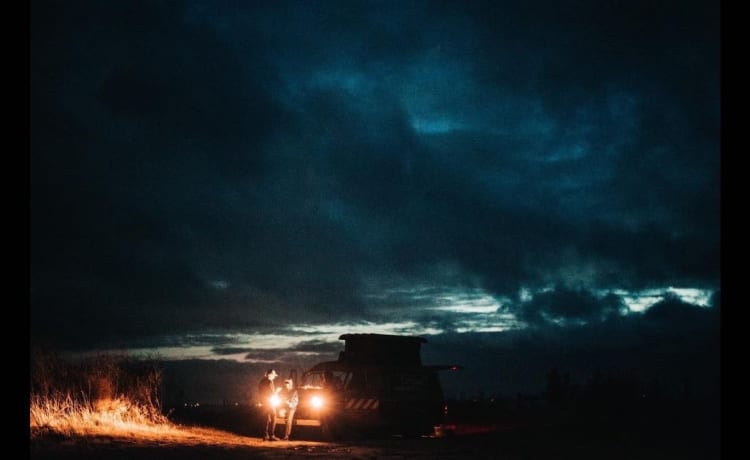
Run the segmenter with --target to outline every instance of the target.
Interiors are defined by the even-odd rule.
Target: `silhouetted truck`
[[[460,367],[447,365],[425,366],[421,362],[420,346],[428,341],[420,337],[401,336],[377,334],[344,334],[338,338],[345,341],[345,349],[339,353],[338,360],[319,363],[303,373],[298,389],[300,399],[295,418],[295,426],[320,426],[324,433],[333,437],[344,433],[379,431],[384,433],[414,435],[432,433],[434,427],[441,424],[444,412],[444,401],[441,385],[437,373],[441,370],[455,370]]]

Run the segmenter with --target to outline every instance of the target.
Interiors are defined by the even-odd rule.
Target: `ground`
[[[220,459],[224,460],[283,459],[408,459],[412,460],[443,459],[495,459],[518,460],[545,459],[681,459],[697,459],[718,458],[719,451],[690,439],[647,439],[635,438],[629,433],[609,433],[605,436],[594,432],[584,435],[555,430],[503,430],[441,438],[422,437],[418,438],[385,437],[378,439],[363,439],[333,442],[309,441],[288,441],[265,442],[256,437],[242,436],[219,430],[185,428],[189,436],[152,438],[97,436],[77,437],[41,436],[32,440],[30,447],[30,459],[80,459],[187,460]]]
[[[471,411],[453,419],[438,432],[441,436],[406,437],[390,435],[349,437],[332,442],[323,441],[318,433],[301,428],[293,434],[294,441],[265,442],[259,437],[260,425],[256,416],[242,408],[203,408],[187,413],[172,414],[180,423],[150,431],[121,431],[116,435],[62,436],[58,434],[37,432],[30,438],[30,459],[127,459],[131,460],[280,459],[407,459],[411,460],[446,459],[450,460],[477,459],[529,460],[546,459],[670,460],[700,460],[720,458],[720,425],[718,417],[690,406],[682,405],[665,410],[638,412],[618,410],[584,412],[575,407],[566,410],[512,411],[481,411],[473,406]]]

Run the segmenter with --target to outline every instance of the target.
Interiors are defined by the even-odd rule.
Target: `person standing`
[[[294,416],[299,400],[298,393],[291,378],[284,381],[284,388],[282,391],[282,397],[286,406],[286,414],[285,435],[283,439],[287,441],[289,440],[291,433]]]
[[[278,389],[274,386],[274,380],[278,375],[275,369],[268,369],[263,377],[260,381],[258,387],[258,396],[260,401],[262,414],[264,421],[264,431],[263,440],[274,441],[280,439],[275,436],[276,422],[276,405],[273,398],[277,396]]]

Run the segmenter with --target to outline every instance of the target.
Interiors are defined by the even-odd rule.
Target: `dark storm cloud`
[[[289,369],[294,368],[301,372],[308,369],[318,362],[325,361],[335,360],[337,356],[335,353],[326,350],[319,352],[306,352],[302,353],[294,351],[285,351],[277,349],[270,349],[266,350],[257,350],[251,351],[245,354],[244,359],[249,362],[264,363],[280,368]]]
[[[272,103],[260,53],[241,56],[250,60],[247,64],[209,28],[187,23],[184,3],[131,2],[108,5],[79,3],[75,5],[42,2],[34,5],[35,26],[32,35],[32,129],[32,221],[32,302],[40,307],[31,310],[42,335],[63,335],[66,341],[97,341],[101,336],[116,340],[123,336],[231,325],[253,325],[252,314],[242,310],[255,303],[276,307],[274,296],[243,288],[231,291],[231,296],[219,296],[201,272],[211,270],[217,255],[239,252],[238,260],[249,255],[242,247],[275,233],[274,228],[254,230],[266,217],[252,214],[252,180],[261,168],[262,142],[273,130],[282,111]],[[83,335],[77,333],[82,316],[90,318],[92,328]],[[239,179],[246,180],[247,194],[236,189]],[[275,255],[251,254],[273,263]]]
[[[291,349],[297,351],[309,352],[326,353],[336,354],[340,351],[342,347],[341,342],[329,342],[318,340],[312,340],[308,341],[303,341]]]
[[[715,398],[719,395],[720,377],[719,355],[720,335],[719,315],[716,308],[707,308],[669,300],[661,303],[644,314],[636,313],[625,316],[614,315],[604,321],[578,325],[561,326],[551,323],[535,328],[505,332],[498,334],[445,334],[431,338],[423,348],[424,359],[427,363],[460,364],[464,366],[463,372],[444,374],[442,378],[449,392],[459,396],[458,392],[479,393],[496,392],[505,397],[513,397],[516,392],[538,392],[543,390],[546,374],[553,369],[569,373],[576,384],[583,384],[596,373],[625,373],[643,383],[658,381],[673,397],[684,393],[689,385],[693,392],[701,397]],[[666,314],[649,312],[663,308],[670,311]]]
[[[31,302],[32,334],[57,338],[68,346],[129,343],[164,333],[273,329],[285,324],[416,318],[436,324],[451,324],[448,315],[415,311],[420,304],[409,290],[385,303],[372,300],[373,291],[423,285],[486,289],[492,295],[515,298],[520,288],[560,287],[515,309],[527,322],[603,320],[619,307],[615,299],[593,295],[595,289],[685,286],[712,289],[718,286],[718,7],[710,2],[578,2],[574,5],[532,2],[279,2],[256,4],[221,2],[43,2],[31,4]]]
[[[274,356],[278,358],[279,350],[295,352],[333,353],[337,353],[341,348],[341,342],[329,342],[318,340],[310,340],[308,341],[303,341],[291,347],[287,346],[281,346],[278,348],[259,350],[249,347],[215,347],[211,349],[211,352],[218,355],[231,355],[241,353],[246,353],[247,358],[253,358]]]
[[[628,309],[618,296],[611,294],[601,297],[584,290],[573,290],[562,287],[551,291],[538,294],[518,308],[518,317],[530,323],[563,322],[587,322],[592,321],[597,322],[605,320],[610,316],[619,314]]]
[[[711,327],[718,327],[718,315],[719,311],[717,307],[706,309],[697,308],[673,295],[668,295],[649,309],[644,314],[644,318],[647,323],[659,330],[665,329],[667,334],[672,334],[685,336],[691,332],[691,329],[698,331],[708,328],[704,323],[709,322]]]
[[[215,347],[211,349],[212,353],[219,355],[231,355],[241,353],[250,353],[254,350],[252,348],[240,347]]]
[[[664,2],[579,2],[575,4],[532,2],[472,2],[466,6],[447,1],[446,10],[470,17],[482,44],[469,59],[487,106],[501,107],[494,95],[539,101],[543,109],[531,111],[523,104],[512,106],[517,112],[496,120],[507,125],[519,119],[536,120],[550,132],[493,143],[497,153],[518,152],[514,160],[500,164],[498,170],[513,171],[525,179],[522,186],[498,187],[529,213],[544,216],[555,232],[523,232],[532,248],[548,242],[556,258],[566,244],[584,259],[599,261],[630,283],[666,282],[677,279],[715,283],[718,266],[718,7],[708,2]],[[522,161],[539,153],[556,162],[545,164]],[[542,259],[538,265],[551,268],[555,262]]]

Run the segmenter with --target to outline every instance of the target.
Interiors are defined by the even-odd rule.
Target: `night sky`
[[[116,350],[159,355],[180,369],[212,369],[225,380],[202,384],[204,388],[249,378],[253,386],[264,367],[301,368],[336,357],[342,333],[373,332],[424,336],[423,359],[430,364],[463,364],[466,370],[445,378],[449,393],[538,391],[549,368],[565,370],[580,382],[598,370],[618,370],[661,381],[678,391],[715,392],[719,383],[720,239],[720,31],[718,2],[708,1],[204,1],[33,1],[30,8],[30,340],[78,355]]]

